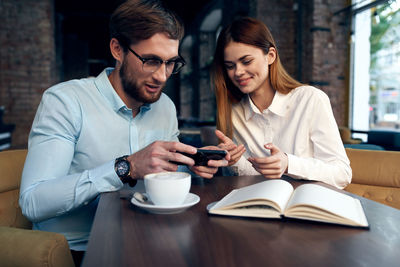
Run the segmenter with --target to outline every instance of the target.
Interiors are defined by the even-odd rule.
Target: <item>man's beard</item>
[[[149,95],[146,95],[144,91],[141,91],[136,79],[132,78],[134,77],[129,78],[127,74],[128,72],[128,67],[126,63],[126,61],[124,61],[121,66],[120,71],[119,69],[119,74],[124,92],[137,101],[142,103],[146,103],[150,104],[155,102],[160,98],[162,90],[161,90],[157,93]]]

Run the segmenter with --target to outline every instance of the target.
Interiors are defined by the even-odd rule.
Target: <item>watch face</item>
[[[128,162],[124,160],[117,162],[116,170],[117,174],[117,175],[121,177],[122,176],[126,176],[129,172],[130,167]]]

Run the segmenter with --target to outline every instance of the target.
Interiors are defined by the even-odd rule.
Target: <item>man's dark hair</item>
[[[171,39],[180,40],[183,38],[184,32],[183,22],[170,10],[163,5],[161,1],[153,0],[128,0],[119,6],[112,14],[109,25],[111,38],[116,38],[124,48],[131,45],[147,39],[158,33],[166,33]]]

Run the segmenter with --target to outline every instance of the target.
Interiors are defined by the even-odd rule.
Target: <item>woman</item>
[[[348,159],[343,146],[329,100],[326,94],[319,89],[302,84],[290,77],[281,64],[276,46],[273,37],[264,23],[252,18],[240,18],[224,29],[219,36],[213,64],[212,74],[215,85],[218,110],[217,119],[217,135],[221,142],[220,147],[228,150],[231,155],[230,165],[236,166],[240,175],[262,174],[265,178],[279,178],[284,174],[296,178],[321,181],[332,185],[338,188],[344,188],[351,180],[351,170]]]

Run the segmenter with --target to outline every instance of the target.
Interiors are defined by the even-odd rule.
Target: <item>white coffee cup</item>
[[[150,199],[155,205],[164,206],[175,206],[183,204],[189,192],[191,185],[191,176],[189,173],[181,172],[163,172],[159,173],[155,173],[149,174],[144,176],[144,183],[146,192]]]

